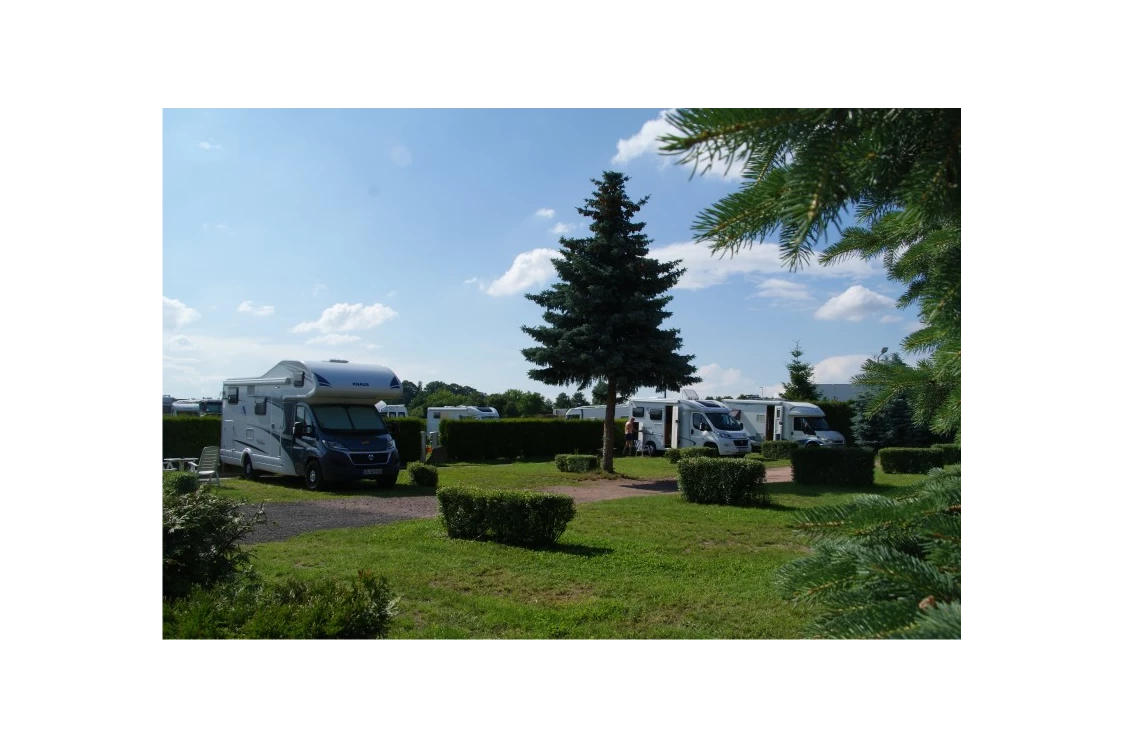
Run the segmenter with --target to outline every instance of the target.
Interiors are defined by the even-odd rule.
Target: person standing
[[[630,452],[633,456],[637,454],[636,448],[638,433],[638,425],[635,420],[634,415],[628,419],[625,425],[625,443],[623,453],[626,457]]]

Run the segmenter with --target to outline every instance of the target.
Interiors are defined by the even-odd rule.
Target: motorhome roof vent
[[[723,407],[721,404],[713,401],[706,400],[698,401],[701,405],[712,408]]]
[[[329,359],[328,362],[333,363],[349,363],[349,361],[347,360],[333,359]]]

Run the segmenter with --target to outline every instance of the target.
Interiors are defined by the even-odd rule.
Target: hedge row
[[[703,447],[687,447],[685,448],[673,448],[665,450],[664,455],[671,464],[676,464],[682,459],[690,457],[712,457],[718,455],[715,449]]]
[[[734,460],[711,457],[693,457],[678,461],[678,488],[688,502],[724,504],[737,506],[764,505],[769,504],[769,497],[764,488],[766,468],[763,462],[756,460]]]
[[[439,427],[440,443],[447,448],[449,459],[456,461],[475,461],[540,457],[551,458],[556,455],[577,453],[599,455],[603,440],[603,421],[550,419],[537,419],[480,420],[470,419],[441,421]],[[624,420],[617,420],[615,424],[614,447],[618,454],[624,445],[623,431]]]
[[[772,441],[763,441],[761,448],[761,456],[765,458],[774,459],[784,459],[791,458],[799,446],[794,441],[780,440],[774,440]]]
[[[593,455],[565,454],[559,454],[555,456],[555,463],[558,470],[564,472],[591,472],[596,470],[598,466],[598,457]]]
[[[945,463],[945,451],[940,448],[905,448],[885,447],[878,452],[882,470],[887,473],[924,474],[934,468],[943,467]]]
[[[391,434],[396,442],[401,464],[420,462],[423,458],[422,454],[421,435],[425,432],[426,424],[425,419],[413,418],[386,418],[385,421]]]
[[[220,442],[222,419],[217,416],[194,417],[174,416],[163,416],[163,457],[199,457],[205,446],[218,446]]]
[[[793,482],[806,485],[852,486],[857,487],[870,486],[874,485],[874,451],[858,447],[844,448],[807,448],[797,450],[792,456],[792,474]]]
[[[961,449],[959,445],[953,444],[933,444],[932,448],[942,450],[944,457],[944,465],[961,464]]]
[[[568,522],[577,515],[573,499],[565,495],[506,490],[487,490],[457,486],[438,488],[437,495],[441,522],[450,538],[473,539],[494,539],[502,543],[532,547],[554,544],[564,531]]]
[[[849,402],[833,400],[827,401],[813,401],[813,404],[823,410],[825,418],[833,430],[839,432],[846,440],[846,444],[853,445],[852,424],[855,411],[854,406]]]

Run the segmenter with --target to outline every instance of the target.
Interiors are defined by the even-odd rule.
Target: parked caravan
[[[452,406],[430,407],[426,409],[427,433],[432,434],[439,431],[439,425],[442,420],[479,419],[499,419],[498,411],[494,408],[483,406],[471,406],[461,405],[459,406]]]
[[[176,401],[176,397],[164,395],[162,402],[162,411],[164,415],[170,415],[172,412],[172,404]]]
[[[668,448],[705,447],[712,449],[719,455],[742,455],[751,451],[751,442],[742,425],[732,417],[729,408],[716,401],[700,400],[692,390],[684,390],[683,394],[691,396],[682,398],[633,398],[617,411],[618,415],[634,417],[640,428],[640,443],[646,454],[661,453]]]
[[[327,483],[373,478],[380,488],[394,486],[401,466],[396,444],[374,404],[380,399],[401,395],[401,382],[388,367],[335,360],[316,362],[283,360],[261,377],[230,379],[223,383],[225,399],[219,456],[224,464],[239,467],[248,479],[263,472],[302,477],[308,490],[317,490]]]
[[[565,419],[591,419],[604,421],[606,414],[606,405],[595,405],[593,406],[581,406],[569,409],[565,414]]]
[[[190,399],[182,399],[172,402],[170,408],[170,413],[177,416],[182,415],[198,416],[209,415],[222,415],[222,400],[215,398],[192,398]]]
[[[758,400],[725,400],[721,402],[732,411],[734,417],[741,421],[752,436],[758,448],[763,441],[778,440],[794,441],[801,446],[814,447],[845,447],[845,438],[830,427],[821,408],[810,403],[762,399]]]
[[[406,417],[408,414],[406,405],[387,405],[383,403],[377,407],[383,418],[391,418]]]

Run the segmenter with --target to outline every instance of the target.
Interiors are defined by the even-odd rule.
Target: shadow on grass
[[[602,556],[615,552],[610,548],[605,548],[588,546],[576,544],[557,544],[558,545],[544,547],[539,549],[546,552],[590,558]]]
[[[269,475],[256,478],[252,482],[267,486],[290,489],[303,492],[311,499],[334,497],[374,498],[387,497],[435,496],[436,488],[429,486],[422,486],[411,484],[397,484],[393,487],[379,488],[373,480],[363,480],[347,483],[325,484],[320,490],[312,491],[305,489],[303,480],[301,477]]]

